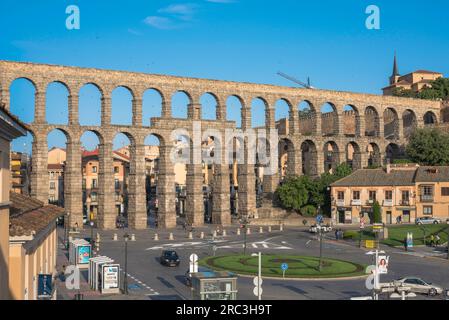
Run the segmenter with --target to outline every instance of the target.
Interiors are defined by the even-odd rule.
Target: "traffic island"
[[[366,271],[366,266],[348,261],[327,258],[323,258],[322,263],[322,270],[319,271],[319,257],[284,255],[262,255],[262,277],[277,278],[300,279],[330,279],[353,278],[367,276]],[[210,257],[201,260],[199,264],[205,267],[218,271],[228,271],[244,276],[257,276],[258,272],[258,257],[239,255],[230,255],[226,256]],[[284,275],[285,265],[289,266]]]

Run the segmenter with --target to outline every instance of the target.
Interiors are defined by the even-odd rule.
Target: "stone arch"
[[[86,83],[81,86],[78,92],[79,98],[79,125],[95,125],[100,126],[101,122],[102,108],[103,90],[100,86],[95,83]]]
[[[428,126],[428,125],[432,126],[438,124],[438,120],[437,116],[434,112],[430,111],[429,111],[425,113],[423,117],[424,125]]]
[[[304,100],[299,103],[298,107],[299,119],[299,130],[302,135],[311,135],[316,132],[316,114],[317,116],[316,110],[314,106],[309,100]]]
[[[193,102],[191,95],[186,91],[182,90],[177,90],[179,91],[174,92],[171,98],[172,108],[172,117],[174,118],[183,119],[187,119],[189,114],[189,107],[190,109]]]
[[[362,168],[361,150],[359,144],[354,141],[350,141],[346,146],[346,162],[353,170],[357,170]]]
[[[385,150],[385,158],[386,164],[391,164],[395,163],[396,160],[399,160],[403,158],[404,157],[404,153],[402,149],[399,145],[394,143],[389,143],[391,144],[388,144]]]
[[[265,128],[267,125],[267,121],[269,121],[266,116],[266,112],[269,107],[268,103],[264,98],[260,97],[256,97],[252,99],[251,104],[251,127],[254,128]]]
[[[11,113],[19,117],[20,120],[27,123],[31,123],[34,121],[36,104],[35,97],[37,91],[37,87],[35,82],[29,78],[25,77],[18,77],[10,82],[9,86],[10,100],[10,104],[9,108]]]
[[[338,145],[335,141],[329,141],[324,144],[323,151],[324,155],[323,160],[324,158],[324,172],[327,173],[335,173],[335,171],[337,167],[340,163],[340,151]]]
[[[418,126],[416,113],[412,110],[411,109],[407,109],[403,112],[402,116],[402,120],[403,132],[405,139],[409,139]]]
[[[145,126],[151,126],[151,118],[157,118],[162,117],[163,107],[166,102],[164,97],[163,92],[158,89],[154,88],[148,88],[143,92],[142,99],[142,124]]]
[[[200,98],[201,110],[201,119],[204,120],[217,120],[218,118],[217,116],[220,108],[219,99],[215,94],[209,92],[205,92]]]
[[[59,81],[55,81],[48,84],[46,88],[46,119],[47,123],[52,124],[63,124],[67,125],[69,120],[69,104],[70,88],[63,82]]]
[[[118,86],[112,90],[111,95],[111,124],[116,125],[132,125],[133,113],[133,101],[135,97],[133,91],[129,88],[125,86]]]
[[[315,143],[311,140],[306,140],[302,142],[301,147],[302,169],[302,174],[310,176],[314,176],[318,175],[317,160],[318,162],[317,151],[317,147]]]
[[[293,115],[292,110],[292,105],[287,99],[283,98],[280,98],[275,104],[275,120],[276,126],[280,135],[288,135],[290,131],[290,126],[294,124],[291,122],[294,121],[292,115]]]
[[[366,151],[368,156],[368,167],[372,168],[376,168],[382,166],[382,161],[381,152],[379,147],[375,142],[368,144]]]
[[[341,120],[342,122],[340,125],[342,126],[342,130],[345,136],[350,137],[357,137],[362,135],[365,134],[361,132],[361,127],[359,111],[356,106],[349,104],[343,108],[343,116]]]
[[[372,106],[368,106],[365,110],[365,132],[361,134],[363,134],[368,137],[376,137],[380,136],[380,123],[379,114],[376,108]]]
[[[322,105],[320,109],[321,115],[321,134],[324,136],[333,136],[338,134],[339,128],[339,122],[338,109],[332,102],[327,102]]]
[[[242,128],[242,115],[244,103],[243,99],[237,95],[232,95],[227,97],[226,102],[226,120],[231,121],[235,121],[236,123],[236,127],[238,128]],[[238,112],[235,111],[237,108]]]
[[[298,172],[296,166],[296,152],[294,144],[291,139],[286,138],[280,139],[279,148],[279,162],[280,174],[281,180],[286,179],[284,178],[291,176],[295,176]]]
[[[384,120],[384,135],[385,139],[391,140],[400,139],[400,135],[399,130],[400,122],[398,113],[395,108],[389,107],[384,110],[383,118]]]

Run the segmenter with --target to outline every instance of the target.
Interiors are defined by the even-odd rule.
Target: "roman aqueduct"
[[[279,130],[279,155],[287,154],[286,175],[318,175],[333,168],[340,163],[349,161],[354,169],[383,164],[400,154],[401,149],[413,128],[437,124],[440,120],[440,102],[322,90],[313,90],[267,85],[210,80],[52,65],[0,61],[0,105],[10,109],[10,85],[17,79],[28,79],[35,86],[35,100],[34,121],[29,124],[33,136],[31,186],[32,195],[42,201],[48,201],[47,134],[56,128],[67,136],[67,157],[64,178],[64,191],[65,207],[71,214],[71,225],[82,225],[82,201],[81,136],[86,131],[94,132],[100,141],[99,150],[100,169],[98,191],[98,227],[104,229],[115,229],[114,187],[112,158],[113,140],[116,134],[123,133],[129,138],[131,154],[128,193],[128,207],[129,227],[137,229],[147,228],[144,140],[149,135],[155,135],[160,141],[160,153],[158,179],[159,228],[172,228],[176,226],[175,196],[173,165],[169,155],[173,146],[172,129],[181,127],[190,133],[195,121],[201,123],[202,129],[236,129],[236,122],[228,120],[226,102],[229,97],[237,97],[241,106],[241,130],[251,129],[251,104],[254,99],[262,100],[265,107],[265,129],[269,132],[276,130],[275,107],[278,101],[284,101],[289,107],[288,124]],[[214,224],[229,225],[231,221],[230,208],[230,165],[222,164],[214,167],[213,209],[212,218]],[[186,186],[187,191],[186,216],[194,227],[204,224],[202,164],[188,164]],[[68,125],[55,125],[46,123],[46,92],[48,85],[55,82],[62,84],[68,89]],[[80,88],[87,84],[94,84],[101,93],[101,126],[82,126],[79,122],[78,101]],[[238,199],[239,215],[245,215],[256,211],[255,171],[254,164],[238,164]],[[111,124],[111,92],[118,87],[128,88],[132,95],[132,125],[124,126]],[[162,98],[162,111],[160,117],[152,119],[150,127],[142,124],[142,96],[147,89],[157,90]],[[184,92],[190,100],[187,119],[173,118],[171,98],[175,92]],[[200,97],[207,92],[216,99],[216,120],[202,120]],[[278,185],[281,177],[279,172],[263,178],[263,192],[269,199]],[[332,106],[331,112],[321,113],[321,107],[325,104]],[[309,107],[308,112],[299,111],[298,105],[306,103]],[[246,149],[246,140],[243,149],[246,157],[255,150]]]

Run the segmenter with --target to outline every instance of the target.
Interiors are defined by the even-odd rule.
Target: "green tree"
[[[285,209],[289,210],[293,210],[300,213],[301,208],[307,204],[308,200],[308,191],[307,187],[308,181],[308,177],[297,177],[289,179],[285,182],[277,189],[276,194],[281,206]]]
[[[392,94],[393,96],[411,98],[415,98],[417,97],[417,93],[416,93],[412,90],[406,89],[399,87],[397,87],[392,90]]]
[[[438,165],[449,165],[449,135],[434,128],[417,129],[412,135],[406,150],[407,155],[410,160],[421,165],[437,166]]]
[[[378,201],[375,201],[373,205],[373,219],[374,223],[382,223],[382,220],[381,207]]]
[[[449,78],[440,78],[431,82],[430,87],[424,88],[418,95],[419,98],[424,99],[429,99],[434,100],[439,99],[448,100],[449,98]]]

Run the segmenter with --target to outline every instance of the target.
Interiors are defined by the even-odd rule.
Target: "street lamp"
[[[248,217],[247,215],[243,215],[241,219],[241,223],[243,228],[244,238],[244,250],[243,254],[244,256],[246,255],[247,241],[247,225],[249,221],[248,222]]]
[[[320,250],[319,267],[319,272],[323,271],[322,270],[322,260],[323,242],[323,232],[321,225],[321,221],[319,224],[320,244]],[[317,212],[318,215],[320,215],[320,211],[321,209],[320,205],[318,205]]]
[[[129,235],[127,234],[124,235],[125,247],[125,257],[124,274],[123,287],[124,294],[128,295],[128,286],[127,275],[128,277],[127,268],[127,254]]]
[[[68,248],[68,244],[70,224],[69,217],[70,219],[70,213],[68,212],[67,211],[66,216],[64,219],[65,227],[65,244],[67,250]]]
[[[90,239],[91,249],[93,252],[93,232],[94,222],[92,221],[90,221],[91,236]]]

